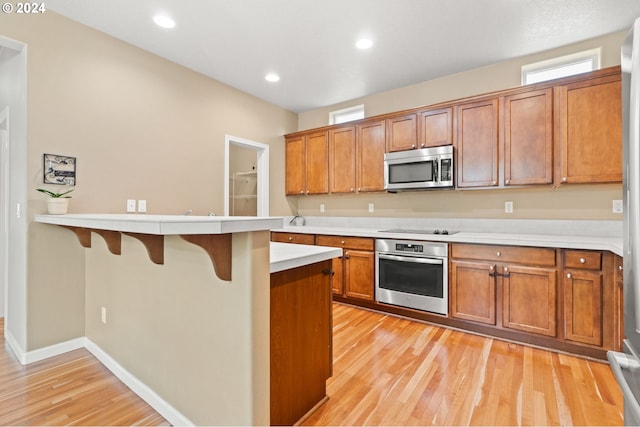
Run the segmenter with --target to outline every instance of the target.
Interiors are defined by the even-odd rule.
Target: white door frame
[[[268,145],[229,135],[225,135],[225,152],[224,175],[224,215],[229,217],[229,193],[230,179],[229,175],[230,169],[229,163],[230,145],[234,145],[253,150],[257,152],[257,216],[262,217],[269,216],[269,147]]]

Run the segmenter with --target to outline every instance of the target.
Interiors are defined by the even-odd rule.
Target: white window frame
[[[539,79],[532,82],[528,81],[529,76],[536,74],[558,70],[582,63],[591,62],[592,66],[591,71],[600,69],[601,65],[601,47],[583,51],[534,63],[521,66],[521,84],[524,85],[550,80],[557,78],[573,75],[573,73],[569,73],[552,76],[553,77]]]
[[[364,104],[354,106],[329,112],[329,123],[330,125],[343,123],[364,118]],[[351,118],[351,116],[355,115],[358,114],[358,117]]]

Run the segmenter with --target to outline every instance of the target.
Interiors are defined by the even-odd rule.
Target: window
[[[522,84],[525,85],[573,75],[596,70],[600,68],[601,47],[589,50],[547,60],[522,66]]]
[[[359,105],[347,108],[330,112],[329,115],[329,125],[337,124],[360,119],[364,118],[364,105]]]

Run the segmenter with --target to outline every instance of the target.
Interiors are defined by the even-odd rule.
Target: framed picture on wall
[[[48,184],[55,184],[60,185],[75,186],[76,180],[76,158],[72,157],[52,154],[43,154],[43,183]]]

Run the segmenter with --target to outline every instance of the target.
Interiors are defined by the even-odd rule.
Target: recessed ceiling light
[[[169,29],[174,28],[176,24],[174,20],[169,17],[165,15],[158,15],[154,16],[153,20],[156,24],[157,25],[163,28]]]
[[[281,79],[280,78],[277,74],[273,73],[270,73],[265,76],[265,80],[269,81],[270,82],[277,82]]]
[[[359,49],[368,49],[372,47],[373,43],[373,41],[369,39],[361,39],[356,42],[356,47]]]

